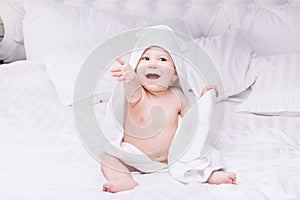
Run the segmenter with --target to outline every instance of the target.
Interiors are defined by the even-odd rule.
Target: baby
[[[171,143],[175,135],[178,125],[178,115],[183,116],[189,107],[189,102],[183,93],[179,88],[172,86],[172,82],[176,81],[178,77],[172,57],[166,50],[158,46],[149,46],[142,54],[136,66],[135,70],[126,62],[120,58],[116,59],[120,66],[111,69],[111,75],[119,81],[123,81],[126,97],[126,106],[124,126],[124,134],[123,141],[133,145],[143,152],[153,160],[158,162],[167,163],[168,151]],[[129,172],[135,170],[133,167],[127,165],[117,158],[107,154],[105,154],[101,162],[101,168],[108,182],[103,185],[103,191],[112,192],[112,193],[132,189],[138,185]],[[236,183],[236,177],[235,173],[218,170],[212,172],[206,182],[211,184]],[[154,130],[152,126],[153,122],[150,116],[150,110],[159,105],[163,112],[161,114],[164,118],[164,122],[160,129]],[[205,94],[209,90],[214,89],[218,96],[218,92],[216,86],[205,86],[201,95]]]

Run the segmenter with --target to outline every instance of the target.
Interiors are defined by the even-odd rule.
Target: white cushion
[[[270,1],[264,0],[266,1],[258,1],[258,5],[248,4],[236,5],[232,5],[224,3],[222,6],[222,10],[232,27],[240,29],[245,38],[257,53],[261,55],[267,55],[283,53],[289,53],[300,52],[300,28],[299,24],[300,14],[300,9],[299,7],[286,4],[282,5],[279,5],[285,3],[281,1],[275,2],[274,0],[270,6]]]
[[[121,20],[114,16],[98,10],[92,7],[86,6],[74,6],[58,2],[54,2],[35,0],[29,0],[24,3],[25,12],[23,32],[24,32],[24,41],[27,59],[42,62],[47,54],[60,45],[87,39],[94,39],[98,41],[102,41],[107,38],[112,36],[112,35],[128,29],[128,28]]]
[[[238,106],[237,111],[249,112],[253,113],[262,114],[274,115],[285,114],[300,114],[300,78],[300,54],[284,54],[272,57],[273,61],[273,65],[269,65],[263,73],[257,77],[255,84],[251,87],[252,89],[251,93],[243,103]]]
[[[46,69],[49,76],[55,87],[58,96],[61,102],[66,105],[72,105],[73,101],[73,95],[76,79],[79,72],[84,62],[91,52],[96,48],[97,44],[94,40],[83,40],[75,43],[71,43],[62,45],[54,49],[46,56],[45,61]]]
[[[207,38],[203,38],[198,40],[200,46],[202,46],[214,63],[221,77],[223,84],[225,92],[225,97],[237,94],[246,89],[254,82],[258,71],[253,68],[252,62],[256,62],[256,59],[253,60],[253,51],[249,45],[237,30],[228,30],[225,34],[218,36],[211,37]]]

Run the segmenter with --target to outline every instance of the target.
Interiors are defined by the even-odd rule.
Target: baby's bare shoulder
[[[177,99],[180,103],[181,105],[184,104],[184,106],[187,102],[187,99],[185,95],[181,89],[174,87],[170,87],[170,91],[175,95]]]
[[[187,98],[181,89],[175,87],[171,87],[169,88],[172,93],[176,96],[178,102],[179,102],[181,110],[181,112],[180,112],[182,116],[183,116],[183,115],[189,107],[189,103]]]
[[[169,91],[183,95],[185,94],[183,92],[180,88],[172,86],[168,88],[171,90]]]
[[[169,87],[170,91],[176,96],[181,99],[182,97],[186,97],[185,96],[182,90],[176,87]]]

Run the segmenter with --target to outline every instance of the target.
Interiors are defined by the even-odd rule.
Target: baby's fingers
[[[216,98],[217,97],[219,96],[219,92],[217,87],[215,85],[214,89],[216,94]]]
[[[115,77],[119,77],[123,75],[123,73],[119,71],[115,71],[117,72],[111,72],[111,76]]]
[[[123,60],[122,58],[118,57],[117,59],[116,57],[116,61],[122,66],[120,66],[123,71],[128,71],[132,70],[132,69],[129,63]]]
[[[116,80],[120,81],[127,80],[132,80],[136,77],[135,76],[131,74],[134,74],[133,70],[129,64],[121,58],[119,57],[120,58],[116,58],[116,60],[120,65],[120,66],[112,68],[110,71],[112,76],[116,78]]]
[[[214,89],[215,93],[216,93],[216,97],[220,96],[219,95],[219,92],[217,87],[213,85],[210,85],[205,88],[208,90]]]
[[[202,91],[201,93],[201,97],[203,95],[208,91],[212,89],[215,91],[216,95],[217,98],[219,95],[218,88],[216,86],[212,85],[207,85],[209,86],[205,86]]]
[[[121,67],[115,67],[111,69],[110,72],[120,72],[121,71]]]
[[[122,73],[121,67],[115,67],[111,69],[110,72],[110,73],[112,77],[116,77],[118,81],[120,77],[123,76],[123,71]]]
[[[120,57],[119,57],[117,59],[116,57],[116,61],[120,64],[123,65],[127,63]]]
[[[123,81],[124,80],[124,76],[123,73],[119,72],[111,72],[111,76],[115,77],[117,81]]]

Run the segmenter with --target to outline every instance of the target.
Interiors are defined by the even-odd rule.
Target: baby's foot
[[[213,171],[209,178],[208,177],[207,183],[212,184],[236,184],[236,174],[232,172],[217,171]]]
[[[124,179],[123,178],[118,180],[113,180],[108,182],[103,185],[103,191],[108,192],[114,193],[127,190],[131,190],[132,189],[138,185],[132,178]]]

